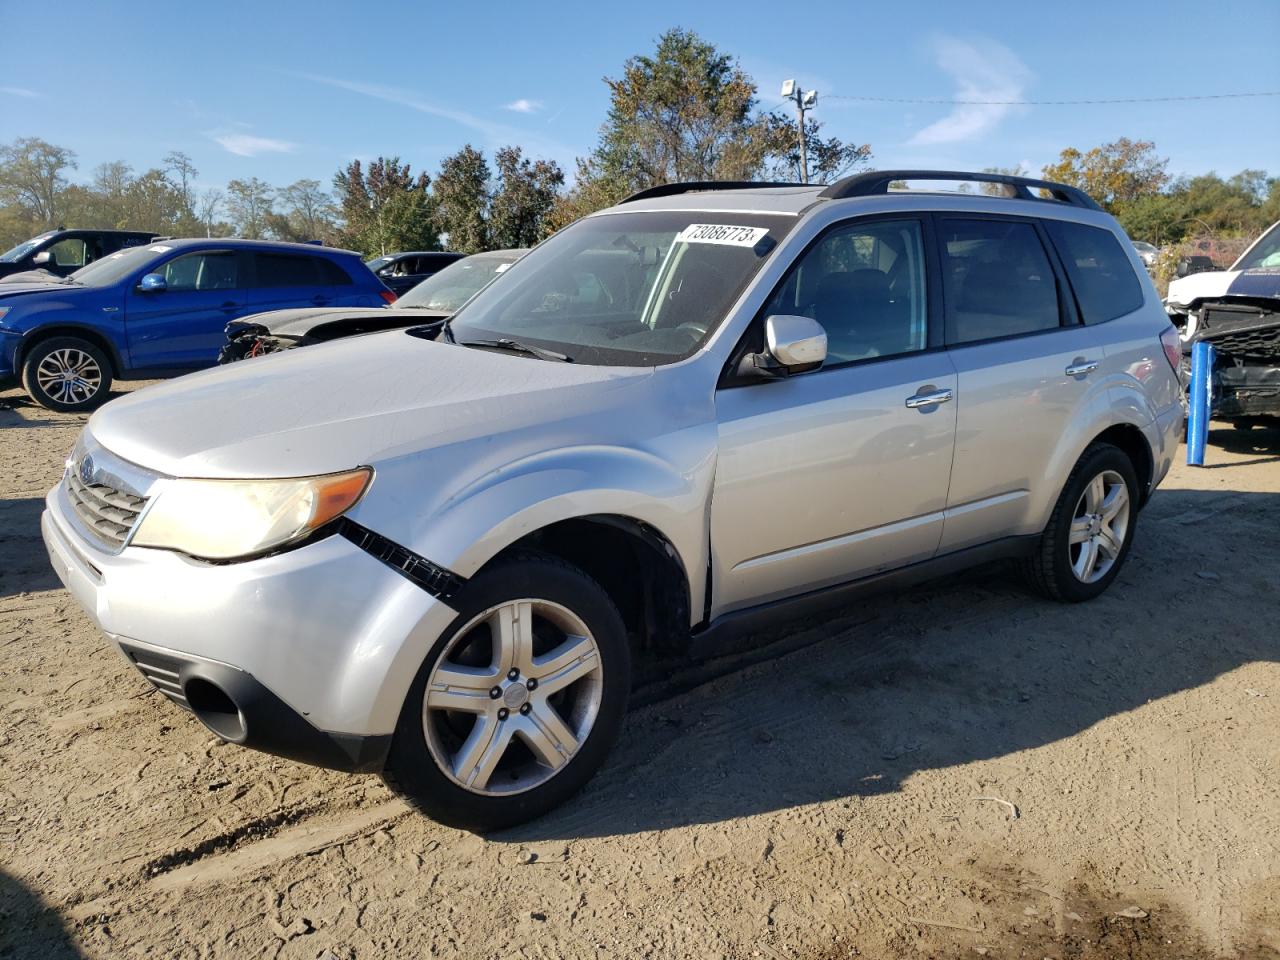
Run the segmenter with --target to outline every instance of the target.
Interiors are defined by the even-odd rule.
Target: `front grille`
[[[138,669],[158,690],[184,709],[191,709],[180,683],[179,672],[182,663],[176,659],[163,656],[152,652],[135,649],[125,646],[125,651]]]
[[[82,523],[107,547],[114,550],[122,548],[148,498],[134,495],[103,483],[86,484],[75,470],[68,471],[66,486],[70,502]]]

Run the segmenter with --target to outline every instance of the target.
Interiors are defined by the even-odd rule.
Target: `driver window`
[[[780,314],[804,315],[820,322],[828,336],[828,365],[898,355],[927,348],[927,308],[921,223],[910,219],[876,222],[859,222],[831,231],[803,256],[765,307],[763,315]]]
[[[85,265],[88,261],[86,257],[86,245],[83,239],[77,238],[65,238],[52,245],[49,249],[53,263],[60,267],[67,267],[78,268]]]

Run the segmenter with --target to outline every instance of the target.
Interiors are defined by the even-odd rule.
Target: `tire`
[[[481,833],[517,825],[547,813],[579,791],[604,762],[621,728],[630,686],[630,653],[623,621],[609,595],[583,572],[550,556],[524,553],[503,561],[470,580],[454,604],[459,614],[428,654],[406,696],[383,773],[386,784],[424,814],[441,823]]]
[[[79,412],[94,409],[109,397],[112,380],[110,362],[101,349],[89,341],[76,337],[54,337],[35,344],[22,363],[22,382],[29,396],[44,408],[60,412]],[[74,379],[67,379],[74,373]]]
[[[1097,442],[1087,448],[1071,472],[1034,553],[1024,561],[1023,574],[1033,588],[1047,597],[1063,602],[1082,602],[1101,595],[1118,575],[1128,555],[1136,528],[1138,508],[1138,485],[1136,472],[1128,456],[1116,446]],[[1096,559],[1090,564],[1088,552],[1091,548]]]

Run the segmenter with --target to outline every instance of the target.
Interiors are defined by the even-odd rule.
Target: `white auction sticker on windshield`
[[[753,247],[768,233],[768,227],[757,227],[719,224],[689,224],[675,239],[687,243],[701,243]]]

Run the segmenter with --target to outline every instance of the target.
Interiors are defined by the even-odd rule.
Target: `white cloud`
[[[210,134],[211,138],[229,152],[238,156],[251,157],[264,153],[290,153],[296,148],[296,144],[289,141],[238,133],[227,134]]]
[[[938,67],[952,77],[956,86],[953,99],[965,101],[1014,101],[1023,99],[1025,89],[1034,77],[1029,68],[1007,47],[988,39],[939,36],[931,43]],[[947,116],[917,131],[908,143],[915,145],[933,145],[972,140],[990,132],[1007,116],[1018,108],[1009,103],[967,103],[955,105]]]
[[[521,98],[505,105],[504,109],[518,113],[531,114],[541,111],[544,106],[543,101],[539,100]]]
[[[17,97],[28,98],[35,98],[39,96],[37,92],[24,87],[8,86],[0,86],[0,94],[3,94]]]

